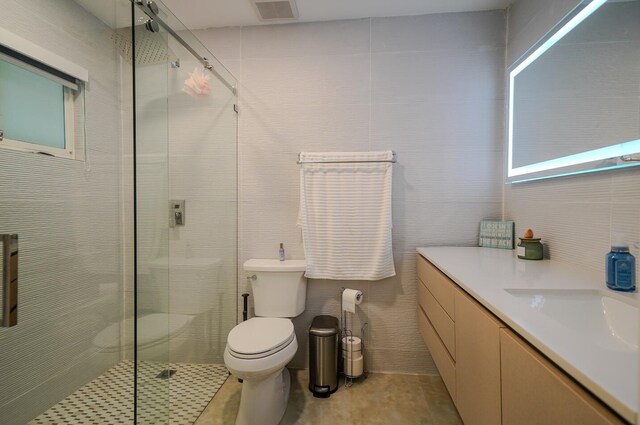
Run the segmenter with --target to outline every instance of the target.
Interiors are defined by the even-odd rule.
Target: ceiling
[[[305,22],[350,19],[372,17],[403,16],[451,12],[474,11],[504,9],[510,4],[512,0],[296,0],[299,16],[295,22]],[[250,0],[162,0],[181,21],[190,29],[200,29],[214,27],[259,25],[266,24],[258,19]]]

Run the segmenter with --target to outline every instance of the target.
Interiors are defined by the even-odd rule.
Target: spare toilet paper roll
[[[349,359],[344,357],[344,370],[345,374],[351,377],[360,377],[363,373],[363,364],[364,362],[362,354],[361,356]]]
[[[361,349],[362,343],[361,338],[353,336],[348,336],[350,337],[346,337],[342,338],[342,343],[343,351],[351,353],[354,352],[360,352],[362,348]]]
[[[357,290],[353,289],[345,289],[342,294],[342,305],[343,310],[351,313],[355,313],[355,306],[361,304],[363,300],[363,295],[362,291]]]

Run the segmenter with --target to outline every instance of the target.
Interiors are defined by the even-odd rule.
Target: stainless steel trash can
[[[332,316],[325,315],[321,315],[314,318],[309,329],[309,390],[313,393],[315,397],[328,397],[338,389],[338,350],[339,328],[338,319]]]

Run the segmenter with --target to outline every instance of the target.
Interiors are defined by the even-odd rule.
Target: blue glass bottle
[[[636,290],[635,277],[635,257],[629,253],[629,246],[611,246],[611,252],[606,255],[606,283],[608,288],[619,291],[631,292]]]

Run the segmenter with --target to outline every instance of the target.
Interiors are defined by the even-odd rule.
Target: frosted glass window
[[[4,140],[23,142],[59,149],[65,149],[66,144],[65,121],[65,90],[69,90],[59,83],[3,60],[0,60],[0,128],[4,133]]]

